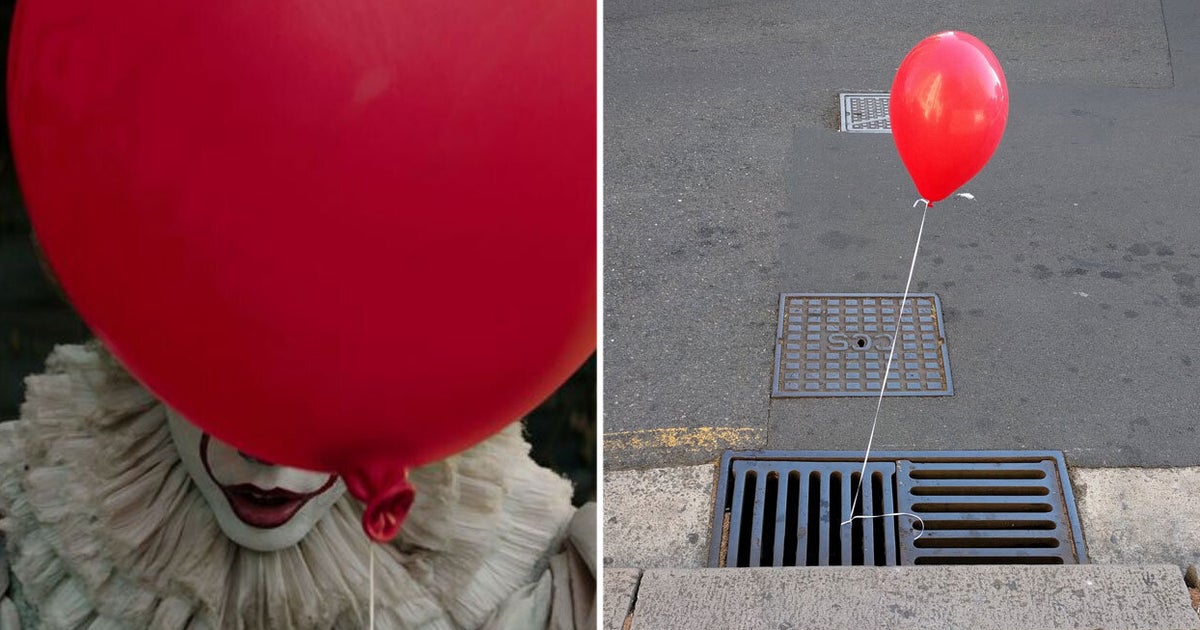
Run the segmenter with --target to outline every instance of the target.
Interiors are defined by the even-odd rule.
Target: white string
[[[909,512],[890,512],[892,513],[868,515],[854,515],[849,519],[841,523],[842,526],[846,525],[857,519],[868,519],[889,517],[898,516],[910,516],[920,523],[920,528],[913,540],[917,540],[925,533],[925,525],[923,519],[919,515]]]
[[[922,215],[916,243],[902,298],[896,319],[896,325],[884,372],[873,420],[858,482],[849,514],[853,515],[860,495],[871,450],[881,408],[882,401],[888,385],[888,380],[896,346],[900,340],[905,306],[909,293],[922,238],[926,218],[930,203],[925,199],[919,199],[913,207],[923,202],[925,206]],[[852,522],[856,517],[851,516],[852,517],[840,524],[844,526]],[[922,533],[925,527],[922,520]],[[874,515],[881,517],[891,515]],[[857,518],[870,518],[861,516]]]
[[[368,630],[374,630],[375,626],[375,543],[369,540],[369,599],[368,622]]]
[[[850,511],[851,516],[839,525],[844,526],[850,524],[857,519],[867,519],[900,516],[910,516],[919,523],[920,528],[913,540],[919,539],[925,533],[925,524],[921,516],[908,512],[896,512],[872,515],[853,515],[860,495],[877,425],[883,397],[885,393],[896,346],[901,334],[904,310],[909,293],[922,238],[927,213],[931,204],[926,198],[919,198],[913,205],[914,209],[920,203],[926,204],[921,219],[916,242],[897,318],[897,323],[885,368],[867,445],[859,477],[859,482],[854,495]],[[972,193],[957,193],[956,196],[971,200],[976,199]]]

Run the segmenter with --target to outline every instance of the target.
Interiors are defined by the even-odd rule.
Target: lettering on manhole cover
[[[932,293],[910,294],[903,313],[899,313],[902,294],[841,294],[781,293],[772,393],[775,397],[879,396],[891,343],[897,342],[884,396],[934,396],[951,395],[953,391],[939,296]]]
[[[869,133],[891,133],[889,109],[889,95],[885,93],[841,93],[840,97],[841,113],[841,131],[846,132]]]

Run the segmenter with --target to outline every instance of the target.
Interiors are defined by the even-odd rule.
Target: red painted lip
[[[234,513],[240,520],[253,527],[267,529],[281,526],[291,519],[313,495],[296,493],[281,489],[264,490],[251,484],[239,484],[221,487]]]
[[[220,483],[213,474],[208,459],[209,434],[205,433],[201,437],[200,451],[202,462],[209,477],[222,491],[235,515],[249,526],[262,529],[271,529],[284,525],[312,498],[325,492],[337,481],[337,475],[330,475],[327,481],[318,489],[309,493],[298,493],[281,488],[263,489],[250,483],[225,485]],[[264,462],[259,462],[265,465],[271,465]]]

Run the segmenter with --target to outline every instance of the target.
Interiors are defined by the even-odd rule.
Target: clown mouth
[[[325,483],[315,491],[307,493],[299,493],[280,488],[266,489],[247,483],[226,485],[219,482],[213,474],[208,458],[210,436],[205,432],[201,437],[200,448],[201,460],[208,476],[222,491],[235,516],[249,526],[262,529],[270,529],[279,527],[287,523],[310,499],[323,493],[331,488],[337,480],[338,475],[330,475]],[[256,464],[269,466],[273,465],[256,459]]]
[[[264,490],[252,484],[220,485],[236,517],[250,526],[265,529],[275,528],[285,524],[313,497],[327,489],[328,485],[313,493],[298,493],[279,488]]]

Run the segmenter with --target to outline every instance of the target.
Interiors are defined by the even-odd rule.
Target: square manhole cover
[[[781,293],[772,390],[772,397],[879,396],[891,344],[897,342],[884,396],[940,396],[953,394],[940,300],[934,293],[909,294],[903,313],[899,313],[902,294],[849,294]]]
[[[889,110],[889,95],[885,93],[841,93],[840,97],[841,113],[841,131],[863,133],[891,133]]]
[[[1071,484],[1061,451],[902,451],[873,453],[860,489],[863,453],[843,452],[727,451],[722,459],[713,516],[709,567],[810,566],[880,566],[941,564],[1083,564],[1088,560]]]

